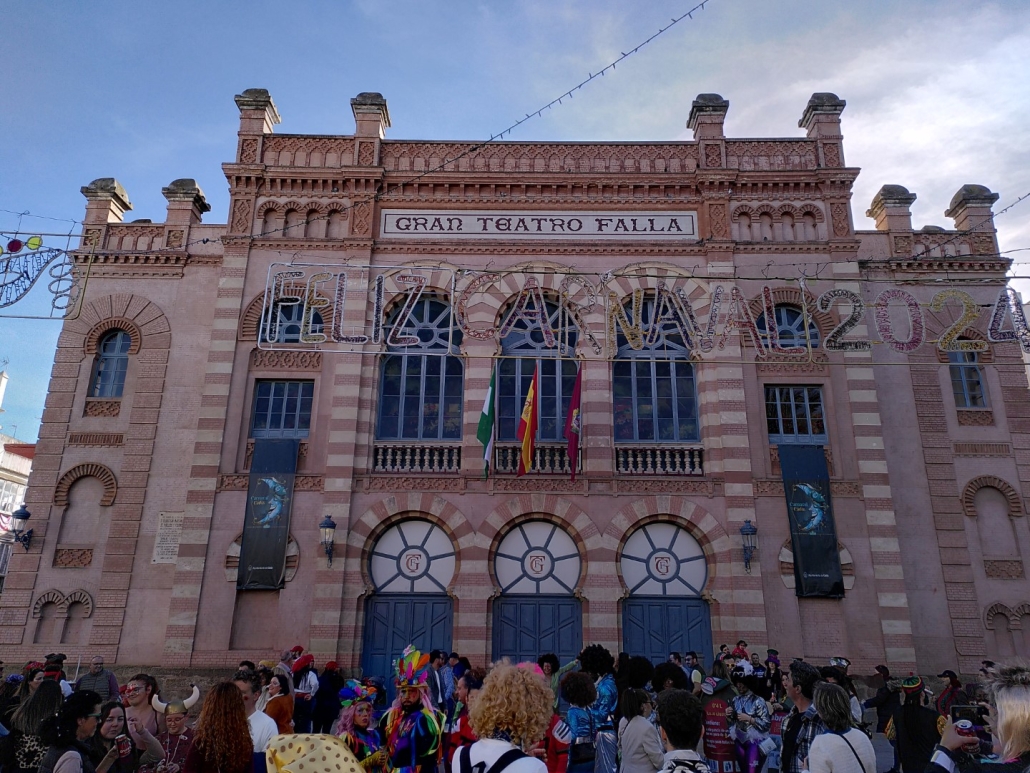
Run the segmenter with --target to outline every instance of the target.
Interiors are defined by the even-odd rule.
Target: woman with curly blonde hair
[[[474,767],[499,772],[506,768],[509,773],[546,773],[546,765],[540,760],[523,752],[544,737],[551,717],[553,694],[548,683],[535,664],[512,665],[506,661],[500,661],[490,670],[469,713],[470,726],[480,740],[468,746],[464,746],[455,757],[457,773],[471,773]]]
[[[250,773],[255,755],[245,708],[239,689],[233,682],[223,682],[214,686],[205,698],[194,732],[194,740],[183,765],[183,773]]]

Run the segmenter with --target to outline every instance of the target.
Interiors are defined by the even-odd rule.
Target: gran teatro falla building
[[[913,227],[909,208],[917,195],[891,183],[855,211],[850,194],[859,169],[847,165],[840,121],[845,102],[817,93],[800,112],[798,137],[730,139],[722,131],[729,102],[700,94],[689,113],[693,140],[620,143],[450,142],[391,139],[388,105],[378,93],[355,97],[353,134],[301,135],[273,132],[281,119],[268,92],[253,88],[235,97],[241,114],[236,157],[222,166],[232,195],[227,223],[203,223],[209,205],[193,179],[170,183],[165,221],[127,221],[129,194],[109,177],[85,186],[84,240],[76,253],[83,296],[60,336],[27,498],[34,538],[28,551],[15,547],[0,602],[0,644],[9,663],[55,649],[113,663],[226,669],[300,643],[324,660],[381,675],[406,643],[457,650],[479,664],[496,657],[573,656],[586,642],[653,656],[738,641],[815,661],[846,653],[859,675],[881,662],[901,672],[976,671],[980,659],[1030,654],[1030,540],[1026,512],[1030,481],[1030,400],[1022,357],[1030,338],[1018,298],[1008,292],[990,211],[999,194],[957,181],[946,227]],[[529,472],[519,476],[519,424],[530,388],[536,393]]]

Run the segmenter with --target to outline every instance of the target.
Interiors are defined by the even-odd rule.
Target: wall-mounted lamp
[[[337,525],[327,513],[319,525],[321,537],[321,545],[323,546],[327,560],[327,565],[331,568],[334,546],[334,536]]]
[[[746,519],[739,530],[742,538],[744,565],[745,570],[749,575],[751,572],[751,561],[754,554],[757,549],[757,528],[750,519]]]
[[[23,504],[19,509],[12,513],[11,518],[10,533],[14,542],[21,544],[26,552],[30,549],[33,533],[33,529],[25,529],[31,514]]]

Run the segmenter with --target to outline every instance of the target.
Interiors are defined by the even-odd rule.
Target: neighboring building
[[[870,206],[875,231],[855,231],[850,196],[859,169],[845,166],[838,97],[815,94],[801,117],[804,138],[732,140],[722,133],[728,101],[701,94],[690,114],[693,141],[638,143],[449,142],[386,140],[390,113],[376,93],[354,99],[355,135],[273,135],[279,116],[266,91],[250,90],[235,98],[241,114],[237,157],[223,167],[231,192],[228,224],[201,224],[209,205],[192,179],[170,184],[166,222],[122,222],[129,196],[112,178],[89,184],[80,265],[91,264],[80,315],[66,322],[58,345],[28,498],[36,536],[29,553],[15,552],[0,606],[0,638],[6,659],[28,658],[54,642],[70,655],[103,654],[110,663],[225,668],[302,642],[320,659],[379,674],[407,642],[456,650],[480,663],[497,656],[573,655],[587,641],[664,658],[669,649],[706,651],[737,639],[815,661],[847,653],[857,674],[885,662],[898,672],[976,671],[980,658],[1030,653],[1030,542],[1022,488],[1030,478],[1030,405],[1019,339],[1030,345],[1022,316],[1003,293],[1009,261],[998,255],[990,207],[998,196],[981,186],[963,185],[947,210],[955,229],[912,228],[908,190],[884,185]],[[845,598],[798,598],[782,468],[793,465],[799,447],[818,447],[812,474],[827,470],[836,532],[821,560],[840,558]],[[541,397],[533,471],[518,477],[518,422],[534,371]],[[582,458],[574,482],[563,430],[581,365]],[[476,427],[495,371],[497,435],[488,479]],[[319,524],[328,513],[338,525],[331,567],[320,542]],[[747,565],[740,531],[748,519],[758,527],[758,548]],[[284,562],[283,589],[250,590],[264,574]]]
[[[9,564],[10,557],[14,546],[8,534],[11,514],[24,503],[28,480],[31,470],[35,444],[25,444],[8,435],[0,434],[0,510],[0,591],[2,591]],[[0,373],[0,382],[6,387],[7,373]],[[2,402],[2,391],[0,391],[0,402]]]

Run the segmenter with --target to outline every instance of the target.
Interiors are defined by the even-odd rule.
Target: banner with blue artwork
[[[844,588],[831,501],[829,475],[823,446],[782,444],[778,448],[789,521],[794,560],[795,594],[799,597],[843,598]]]
[[[283,588],[285,583],[286,552],[288,543],[299,443],[298,439],[255,439],[252,457],[236,590],[270,590]]]

